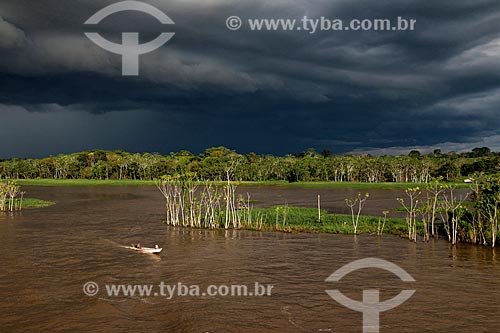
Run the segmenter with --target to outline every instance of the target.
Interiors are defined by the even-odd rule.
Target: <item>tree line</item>
[[[212,147],[197,155],[187,151],[174,152],[167,155],[152,153],[129,153],[122,151],[108,151],[96,150],[36,159],[12,159],[0,161],[0,179],[89,179],[106,180],[110,179],[127,180],[153,180],[165,175],[181,175],[187,173],[195,173],[200,180],[225,180],[227,170],[231,168],[234,180],[243,181],[324,181],[347,182],[402,182],[425,183],[434,178],[442,177],[445,181],[453,181],[476,173],[495,174],[500,171],[500,155],[487,148],[477,148],[467,153],[443,153],[437,150],[430,154],[424,155],[412,150],[408,156],[332,155],[328,150],[318,154],[313,148],[297,154],[283,156],[261,155],[253,153],[241,154],[225,147]]]

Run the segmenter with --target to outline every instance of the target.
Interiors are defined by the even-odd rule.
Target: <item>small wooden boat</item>
[[[162,248],[157,247],[157,248],[139,247],[125,247],[134,250],[138,252],[150,254],[159,254],[162,252]]]

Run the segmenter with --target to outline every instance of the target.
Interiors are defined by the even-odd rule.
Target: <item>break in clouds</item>
[[[23,144],[13,148],[9,138],[16,134],[12,126],[3,127],[0,133],[0,157],[37,156],[94,148],[168,151],[186,149],[196,152],[213,145],[224,145],[245,152],[286,154],[312,147],[342,153],[348,152],[405,154],[412,149],[468,150],[477,146],[488,146],[495,150],[500,149],[500,122],[497,114],[500,102],[500,3],[496,1],[468,1],[315,1],[146,1],[165,12],[176,24],[167,28],[146,15],[134,12],[113,14],[94,29],[109,39],[118,42],[123,31],[139,31],[143,42],[150,40],[166,29],[176,34],[172,40],[155,52],[141,56],[139,78],[121,77],[121,57],[101,49],[86,38],[84,22],[98,10],[116,1],[3,0],[0,4],[0,112],[2,124],[23,124]],[[254,32],[246,28],[236,31],[226,30],[225,19],[232,14],[247,18],[278,18],[325,17],[333,19],[413,18],[417,20],[416,31],[384,32],[325,31],[312,34],[295,31]]]

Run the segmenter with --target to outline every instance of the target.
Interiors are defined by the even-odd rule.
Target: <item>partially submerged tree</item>
[[[359,222],[359,218],[362,210],[366,202],[366,201],[369,197],[369,193],[365,193],[363,197],[360,192],[359,194],[358,192],[358,196],[354,198],[346,198],[345,201],[348,207],[350,207],[353,227],[354,231],[354,234],[357,234],[357,230]],[[355,206],[357,211],[355,213]]]
[[[499,230],[500,183],[500,177],[497,175],[493,176],[483,175],[477,175],[474,179],[473,189],[474,209],[473,219],[476,229],[478,229],[483,245],[488,243],[493,247],[495,247]]]
[[[20,187],[16,183],[12,181],[6,182],[0,182],[0,211],[13,211],[22,210],[22,204],[25,192],[21,191]]]
[[[387,219],[387,214],[388,216],[389,212],[388,210],[381,211],[384,216],[383,220],[382,222],[380,217],[379,216],[377,230],[377,235],[382,237],[383,233]]]
[[[443,221],[445,221],[445,229],[448,236],[448,240],[453,244],[451,245],[456,245],[458,241],[458,237],[459,225],[463,217],[466,210],[464,203],[467,199],[469,194],[457,196],[455,193],[456,186],[447,186],[446,191],[444,191],[442,195],[441,208],[441,216]]]
[[[248,193],[246,202],[242,197],[236,198],[236,185],[230,181],[230,170],[227,174],[228,179],[226,185],[216,185],[210,181],[199,181],[194,173],[189,173],[182,176],[164,176],[160,179],[155,180],[155,184],[166,200],[166,222],[168,225],[177,226],[214,229],[222,227],[226,229],[239,229],[245,226],[251,226],[252,223],[257,223],[262,227],[262,219],[257,219],[253,220],[252,213],[252,206],[250,203],[250,197]],[[286,223],[286,217],[284,217],[284,223]]]
[[[422,213],[422,217],[424,226],[425,240],[429,240],[430,236],[437,237],[438,235],[435,225],[435,223],[439,207],[438,207],[440,195],[445,191],[446,187],[441,181],[442,179],[441,177],[430,182],[426,187],[427,191],[426,196],[427,196],[426,200],[424,204],[424,209]],[[430,232],[428,231],[430,226]]]
[[[419,187],[411,188],[405,190],[405,192],[408,198],[408,203],[402,198],[396,198],[402,206],[406,212],[406,222],[408,230],[408,238],[413,241],[417,241],[417,214],[419,206],[419,198],[422,193],[421,192]]]

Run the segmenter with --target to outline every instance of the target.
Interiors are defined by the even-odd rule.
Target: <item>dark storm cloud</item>
[[[162,48],[141,58],[141,76],[137,78],[121,77],[121,57],[102,50],[85,37],[83,22],[98,10],[114,1],[4,0],[0,5],[0,114],[13,114],[2,110],[16,106],[33,113],[87,112],[98,114],[120,112],[145,112],[159,124],[174,115],[178,127],[198,129],[191,133],[164,126],[194,149],[201,149],[203,145],[222,144],[247,151],[283,153],[314,147],[343,152],[354,150],[382,152],[381,148],[395,147],[392,151],[431,146],[461,149],[486,141],[494,148],[499,148],[500,122],[495,114],[500,104],[500,3],[496,1],[442,1],[436,2],[408,0],[374,1],[224,1],[146,1],[167,13],[175,22],[175,26],[163,27],[146,15],[134,13],[114,14],[95,29],[111,40],[118,41],[121,31],[140,31],[145,40],[152,39],[162,30],[175,32],[176,36]],[[382,18],[395,19],[399,16],[417,19],[416,31],[396,32],[283,32],[252,32],[247,27],[235,32],[226,30],[225,19],[232,14],[244,18],[316,18],[321,17],[349,19]],[[169,147],[174,147],[171,141],[157,136],[156,140]],[[205,125],[226,129],[213,132],[203,130]],[[151,139],[147,134],[141,141],[146,148]],[[145,124],[139,133],[149,133]],[[95,123],[103,120],[97,116],[93,116]],[[113,121],[107,127],[112,133]],[[95,131],[105,131],[97,125]]]

